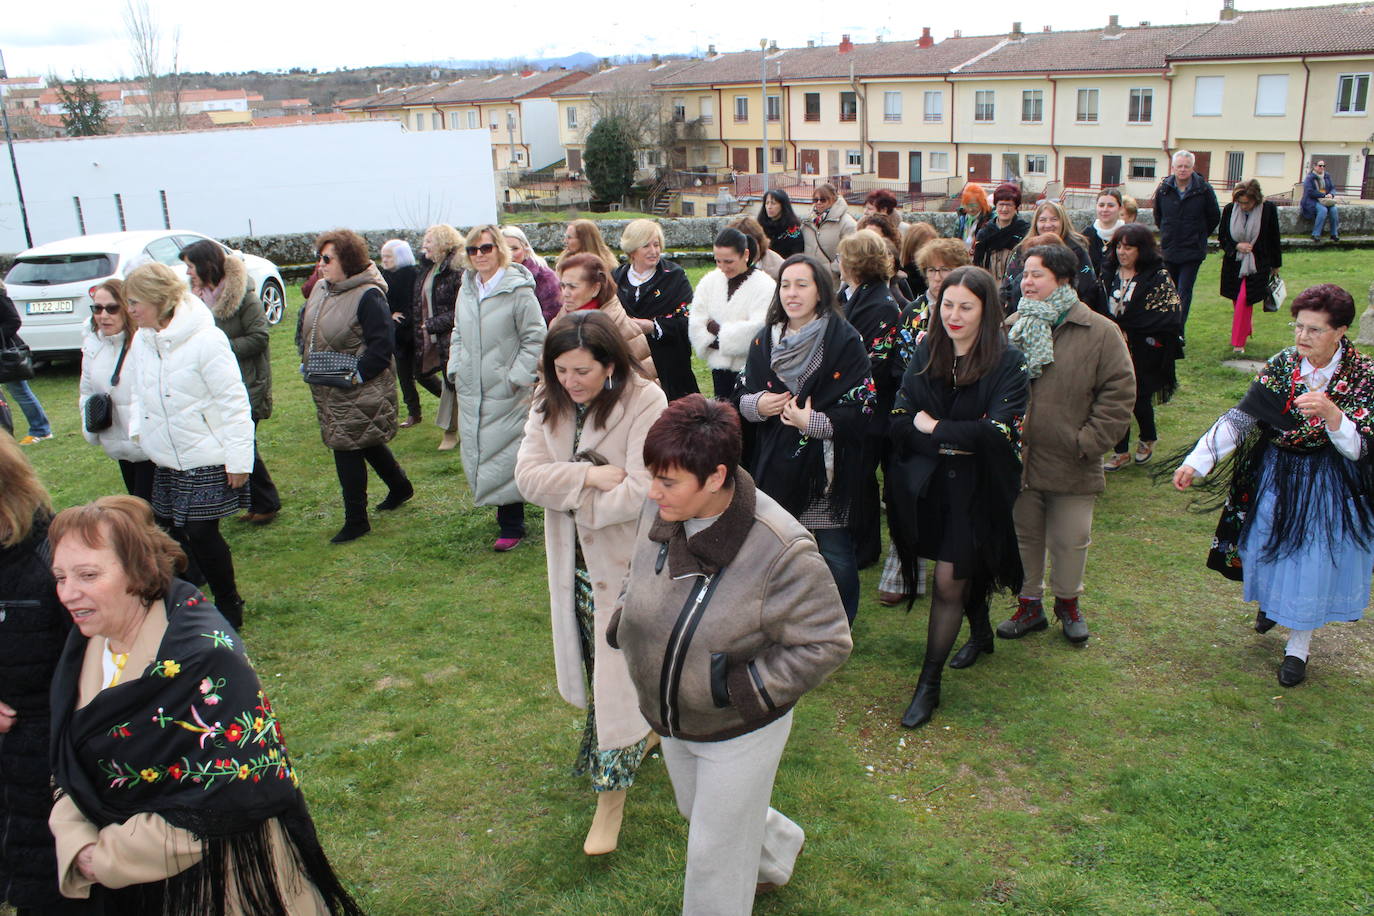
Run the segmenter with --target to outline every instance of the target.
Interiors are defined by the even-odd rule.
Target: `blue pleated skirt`
[[[1272,448],[1266,452],[1256,488],[1257,498],[1248,526],[1243,530],[1238,546],[1244,570],[1244,600],[1257,602],[1267,616],[1283,626],[1299,630],[1314,629],[1331,622],[1360,620],[1370,600],[1371,577],[1374,573],[1374,543],[1363,548],[1351,539],[1341,539],[1332,549],[1331,539],[1325,536],[1324,521],[1338,517],[1339,504],[1334,501],[1349,499],[1349,495],[1333,487],[1322,492],[1329,503],[1314,513],[1311,534],[1295,550],[1272,560],[1264,559],[1261,547],[1269,538],[1277,499],[1274,480],[1276,456]]]

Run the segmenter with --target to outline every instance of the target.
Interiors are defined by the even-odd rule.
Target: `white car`
[[[149,259],[160,262],[185,275],[186,269],[179,256],[182,249],[208,237],[191,231],[174,230],[132,231],[79,236],[34,247],[19,254],[4,281],[22,322],[21,337],[36,355],[58,356],[79,354],[82,345],[83,329],[88,328],[91,315],[91,289],[109,278],[124,278],[133,267]],[[266,259],[225,247],[226,256],[240,258],[245,264],[252,288],[259,293],[270,325],[281,322],[285,309],[284,283],[275,265]]]

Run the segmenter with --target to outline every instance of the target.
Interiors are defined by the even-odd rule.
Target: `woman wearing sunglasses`
[[[498,536],[492,548],[499,552],[511,551],[525,535],[524,506],[515,481],[515,467],[528,415],[546,330],[532,275],[523,265],[513,263],[498,227],[480,224],[467,235],[465,251],[471,269],[465,271],[458,298],[447,373],[456,388],[462,464],[469,483],[474,506],[497,506]]]
[[[118,462],[127,492],[151,502],[155,467],[138,443],[130,438],[129,426],[133,410],[133,388],[132,344],[137,328],[128,310],[123,290],[123,281],[117,278],[104,281],[92,290],[92,321],[83,341],[82,371],[79,386],[79,409],[83,419],[87,413],[87,404],[93,396],[108,396],[110,400],[109,424],[94,431],[83,421],[83,433],[88,442],[101,447],[109,457]]]

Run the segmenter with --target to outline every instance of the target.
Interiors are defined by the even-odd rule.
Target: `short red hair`
[[[603,260],[595,254],[587,252],[581,252],[559,260],[556,270],[560,277],[569,270],[576,269],[582,270],[586,281],[598,285],[598,291],[595,300],[599,309],[617,297],[617,288]]]
[[[67,537],[76,535],[86,546],[98,549],[107,547],[114,552],[130,582],[129,592],[149,602],[164,597],[174,574],[187,568],[187,557],[181,547],[155,522],[151,507],[144,500],[128,495],[105,496],[91,503],[66,509],[56,515],[49,527],[48,538],[53,550]]]
[[[692,473],[702,485],[722,464],[726,469],[726,481],[732,483],[741,457],[741,434],[739,414],[727,401],[706,398],[699,393],[692,393],[671,402],[654,423],[646,435],[643,451],[644,464],[653,474],[677,468]]]

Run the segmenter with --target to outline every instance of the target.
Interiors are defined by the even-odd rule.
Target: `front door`
[[[1087,157],[1065,157],[1064,164],[1064,184],[1069,187],[1087,187],[1091,185],[1091,179],[1092,159]]]
[[[992,154],[968,154],[968,181],[984,183],[992,181]]]
[[[1019,172],[1019,154],[1013,153],[1004,153],[1002,156],[1002,177],[1004,181],[1014,183],[1019,182],[1020,177]]]
[[[1361,199],[1374,199],[1374,156],[1366,156],[1361,194]]]
[[[1194,167],[1194,171],[1199,174],[1206,180],[1210,172],[1210,151],[1193,151],[1195,159]]]
[[[799,170],[802,174],[815,175],[819,173],[819,151],[815,149],[800,149],[798,156]]]
[[[920,193],[921,189],[922,173],[922,154],[919,152],[911,152],[909,155],[909,191],[914,194]],[[1374,157],[1371,157],[1370,162],[1374,162]]]
[[[1121,184],[1122,156],[1104,155],[1102,161],[1101,183],[1103,187],[1113,187]]]
[[[898,181],[900,173],[900,162],[899,153],[895,151],[878,151],[877,158],[878,179]]]
[[[742,147],[732,148],[732,167],[735,171],[745,173],[749,172],[749,149]]]

